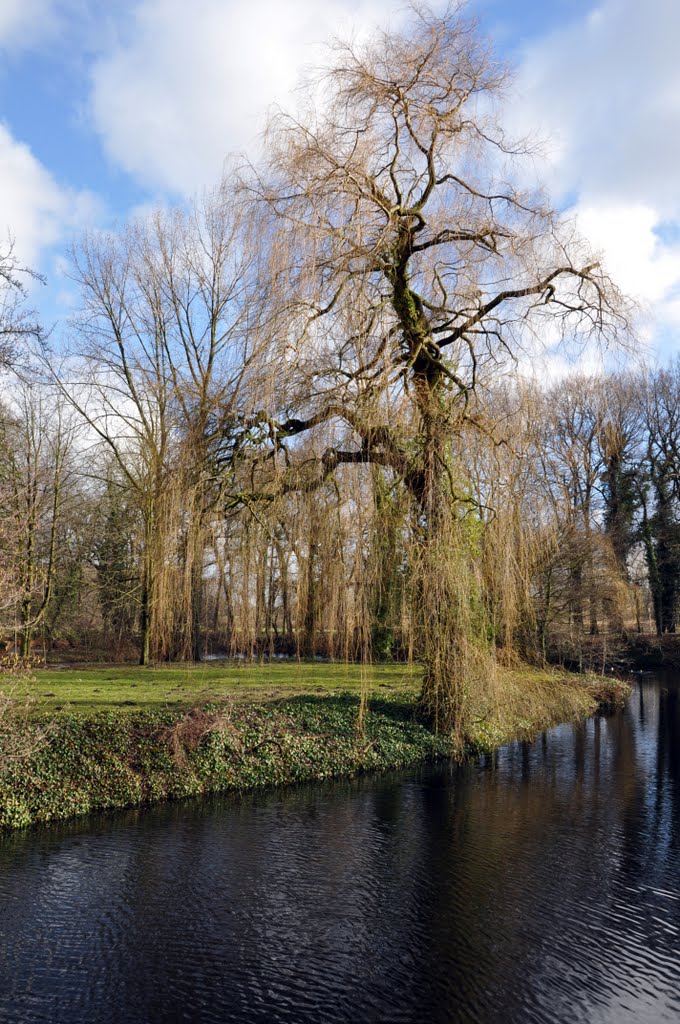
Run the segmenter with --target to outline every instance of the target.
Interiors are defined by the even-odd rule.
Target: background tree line
[[[121,404],[117,410],[97,404],[97,425],[106,420],[111,436],[98,437],[54,389],[24,383],[3,404],[0,420],[2,517],[0,524],[3,634],[52,648],[148,659],[199,659],[209,653],[319,655],[336,658],[405,657],[422,653],[412,569],[422,526],[400,478],[382,466],[342,467],[313,490],[295,489],[254,506],[235,500],[242,484],[250,485],[253,451],[260,453],[259,440],[205,438],[202,455],[179,406],[163,429],[160,408],[148,414],[160,431],[146,433],[141,412],[131,408],[131,395],[112,385],[109,398]],[[474,399],[475,416],[488,426],[484,432],[471,425],[456,436],[457,488],[466,495],[462,522],[475,557],[477,591],[485,625],[499,649],[540,656],[577,647],[582,637],[600,632],[675,632],[680,604],[680,421],[680,363],[667,368],[589,377],[571,376],[546,388],[527,381],[498,381]],[[323,430],[295,448],[295,463],[302,473],[328,446]],[[78,380],[80,403],[91,382]],[[250,387],[241,381],[241,398],[247,404]],[[236,445],[253,446],[239,461]]]

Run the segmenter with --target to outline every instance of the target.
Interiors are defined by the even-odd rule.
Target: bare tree
[[[403,480],[418,508],[425,628],[431,636],[423,701],[443,728],[459,727],[464,717],[464,676],[474,669],[462,655],[460,636],[465,624],[443,613],[446,606],[470,607],[460,588],[460,536],[453,542],[459,552],[451,560],[450,544],[469,505],[453,460],[451,438],[475,418],[471,398],[484,375],[545,333],[569,338],[614,340],[627,326],[625,303],[595,256],[540,195],[507,182],[508,162],[522,151],[508,140],[492,113],[508,76],[457,4],[441,17],[418,7],[402,32],[379,32],[366,46],[338,43],[332,67],[315,85],[320,104],[297,117],[275,114],[269,129],[269,167],[248,184],[254,205],[268,209],[273,223],[270,248],[278,301],[276,332],[282,383],[247,429],[260,425],[279,473],[258,476],[258,496],[317,487],[342,464],[378,463]],[[324,428],[330,440],[315,461],[296,462],[294,437]],[[441,565],[452,564],[449,597]],[[429,599],[425,590],[436,578],[437,585]],[[478,586],[470,569],[470,587]]]
[[[34,629],[44,620],[53,596],[58,553],[57,541],[63,502],[64,484],[73,432],[62,402],[55,402],[31,385],[18,386],[12,411],[4,416],[0,424],[0,441],[3,459],[3,520],[10,525],[15,549],[4,552],[12,568],[15,597],[15,621],[21,636],[20,652],[22,657],[29,656]]]
[[[642,533],[657,634],[676,633],[680,596],[680,365],[677,360],[670,367],[649,374],[644,396],[644,417],[647,447],[646,456],[646,478],[641,487]]]
[[[159,213],[143,223],[132,224],[122,236],[86,236],[73,254],[74,276],[82,289],[82,307],[76,322],[73,349],[58,367],[54,359],[45,359],[50,377],[89,426],[94,446],[117,466],[116,480],[134,496],[140,522],[139,545],[141,560],[138,589],[141,663],[172,654],[196,658],[200,652],[200,627],[206,516],[219,498],[224,468],[226,424],[236,417],[236,406],[254,354],[249,323],[254,314],[244,299],[246,282],[252,284],[253,249],[244,243],[239,212],[223,189],[189,214]],[[257,276],[247,295],[257,308]]]
[[[10,366],[16,358],[19,349],[23,343],[30,340],[39,341],[45,336],[36,314],[27,304],[27,282],[32,280],[44,283],[44,277],[22,264],[15,252],[15,241],[10,237],[3,248],[0,248],[0,367]]]

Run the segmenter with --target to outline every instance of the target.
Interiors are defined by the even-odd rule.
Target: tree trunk
[[[153,596],[155,561],[153,546],[157,542],[154,533],[156,519],[153,508],[147,508],[145,515],[145,531],[141,595],[140,606],[140,665],[145,666],[149,665],[151,659],[153,620]]]
[[[203,548],[201,540],[196,543],[191,570],[191,658],[194,663],[202,661],[203,647],[202,630],[203,608]]]

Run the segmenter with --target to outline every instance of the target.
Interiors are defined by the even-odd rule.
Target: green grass
[[[165,665],[161,667],[105,666],[36,669],[33,675],[13,684],[14,694],[35,697],[39,710],[47,712],[67,709],[73,712],[144,709],[149,710],[193,704],[197,702],[231,700],[246,701],[266,701],[306,694],[328,695],[361,691],[362,678],[373,693],[416,692],[423,669],[403,664],[369,665],[318,662],[308,663],[287,663],[255,664],[214,663],[202,665]]]

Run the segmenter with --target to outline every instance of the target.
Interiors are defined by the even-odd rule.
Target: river
[[[434,766],[415,773],[371,777],[239,797],[227,796],[89,818],[68,824],[0,837],[0,1022],[61,1024],[166,1021],[319,1024],[377,1022],[589,1022],[659,1022],[680,1020],[680,680],[639,677],[626,709],[542,734],[533,744],[513,743],[469,766]]]

